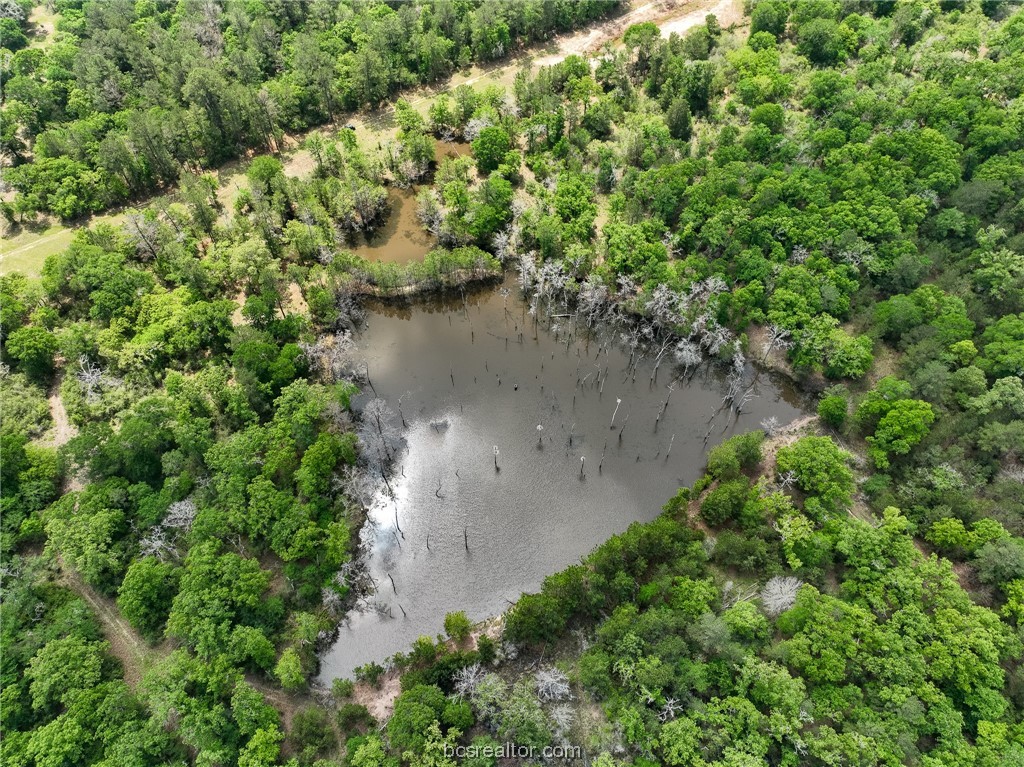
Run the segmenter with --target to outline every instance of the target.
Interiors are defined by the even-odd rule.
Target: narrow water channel
[[[537,589],[544,577],[570,564],[634,521],[652,520],[677,488],[700,477],[707,449],[732,434],[754,429],[769,415],[786,424],[802,414],[798,395],[779,381],[748,369],[756,394],[740,415],[718,411],[727,388],[721,371],[705,368],[668,394],[676,370],[664,363],[652,385],[653,360],[643,359],[631,375],[629,350],[609,331],[589,335],[572,328],[565,319],[535,325],[511,280],[504,286],[449,300],[435,299],[400,308],[374,307],[357,342],[359,359],[365,359],[376,394],[389,403],[406,445],[397,455],[392,498],[383,493],[376,499],[362,533],[375,592],[342,623],[336,643],[322,655],[322,681],[352,674],[354,667],[405,651],[418,636],[442,633],[445,612],[463,609],[474,621],[499,613],[523,592]],[[398,421],[399,401],[407,429]],[[497,471],[493,447],[499,450]]]

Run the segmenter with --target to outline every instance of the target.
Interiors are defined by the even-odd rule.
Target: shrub
[[[339,727],[343,733],[348,734],[361,729],[368,730],[375,725],[375,719],[364,705],[353,703],[346,703],[339,708],[337,715],[337,720]]]
[[[506,616],[505,637],[514,642],[535,642],[554,639],[564,627],[565,619],[556,600],[545,594],[524,594]]]
[[[846,397],[840,394],[832,394],[823,398],[819,403],[817,412],[822,421],[836,429],[841,428],[845,423],[848,412],[848,403]]]
[[[754,431],[744,434],[734,436],[712,449],[709,453],[707,463],[707,470],[713,477],[721,479],[732,479],[738,476],[741,469],[754,469],[760,462],[762,457],[761,448],[765,434],[761,431]]]
[[[580,656],[578,670],[580,684],[600,697],[608,697],[615,688],[611,674],[611,658],[604,650],[594,648]]]
[[[444,625],[447,635],[458,643],[462,642],[469,636],[472,626],[470,621],[463,610],[446,613],[444,620]]]
[[[712,555],[712,561],[724,567],[730,567],[748,573],[760,575],[778,570],[779,552],[773,551],[766,540],[759,535],[742,535],[728,530],[718,536],[716,547]]]
[[[720,526],[735,519],[741,511],[747,498],[749,486],[745,479],[739,479],[724,483],[710,492],[701,504],[700,515],[707,524],[714,527]]]
[[[372,662],[356,668],[355,673],[357,680],[365,682],[375,688],[379,687],[380,681],[385,671],[383,666],[374,662]]]
[[[289,735],[305,763],[311,763],[317,757],[335,746],[336,740],[334,734],[329,725],[327,712],[318,707],[310,707],[299,710],[294,716]]]
[[[354,683],[351,679],[338,678],[332,681],[332,696],[337,700],[342,700],[351,697],[354,691]]]
[[[400,694],[396,701],[393,714],[387,725],[388,734],[393,746],[401,751],[422,749],[430,725],[439,720],[447,704],[447,699],[440,689],[431,685],[418,685]]]
[[[496,644],[492,638],[486,635],[481,635],[477,641],[477,651],[479,655],[481,663],[488,664],[492,662],[496,656]]]

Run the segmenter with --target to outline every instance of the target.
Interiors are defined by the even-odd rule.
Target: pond
[[[369,261],[380,261],[403,264],[422,259],[436,244],[436,239],[424,229],[417,216],[416,196],[421,187],[416,186],[408,188],[390,187],[388,191],[388,213],[384,223],[369,233],[354,234],[349,245],[351,251]],[[445,159],[467,156],[471,150],[470,144],[462,142],[445,142],[435,139],[435,154],[438,164]]]
[[[388,213],[384,223],[370,232],[355,235],[349,247],[352,252],[369,261],[380,261],[404,264],[416,260],[421,260],[436,244],[436,239],[423,228],[416,214],[417,206],[416,199],[417,187],[407,188],[389,187],[388,192]]]
[[[500,613],[523,592],[536,590],[545,576],[564,568],[634,521],[652,520],[680,485],[690,484],[701,475],[707,449],[733,434],[756,429],[762,419],[773,415],[785,424],[803,414],[798,395],[785,384],[751,368],[746,373],[756,395],[739,416],[720,407],[727,388],[722,371],[706,367],[668,392],[676,369],[664,363],[652,384],[653,359],[643,358],[631,372],[630,353],[610,331],[587,333],[573,327],[563,318],[535,324],[512,281],[459,298],[426,300],[402,308],[374,306],[357,341],[357,358],[365,360],[374,390],[395,412],[392,425],[404,439],[405,447],[396,452],[391,492],[378,494],[362,532],[367,569],[376,589],[342,623],[336,643],[322,654],[321,681],[352,675],[353,668],[406,650],[418,636],[442,633],[444,613],[462,609],[475,621]],[[370,391],[354,401],[357,408],[374,395]]]

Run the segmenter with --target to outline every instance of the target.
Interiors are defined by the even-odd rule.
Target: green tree
[[[477,137],[472,143],[473,156],[476,160],[479,172],[485,175],[497,169],[503,160],[507,152],[512,149],[512,141],[507,131],[499,126],[489,126],[482,129]]]
[[[701,517],[708,525],[717,527],[735,520],[739,515],[747,499],[748,491],[748,483],[744,478],[723,483],[709,493],[702,502],[700,508]]]
[[[834,428],[838,429],[842,428],[846,421],[848,414],[849,404],[845,393],[837,392],[823,397],[818,405],[817,411],[820,418],[826,423]]]
[[[462,642],[468,637],[472,627],[471,623],[464,611],[457,611],[455,612],[450,612],[445,615],[444,623],[446,634],[457,642]]]
[[[977,363],[980,368],[992,377],[999,377],[1013,375],[1020,376],[1024,375],[1024,313],[1017,315],[1009,315],[999,318],[982,333],[982,356]]]
[[[271,767],[277,763],[280,755],[280,744],[284,737],[275,725],[269,728],[257,730],[239,752],[238,767]]]
[[[97,642],[88,642],[77,636],[70,636],[49,641],[30,659],[26,673],[33,709],[40,710],[51,709],[59,704],[69,706],[79,696],[87,693],[98,685],[102,677],[105,644]]]
[[[675,767],[703,767],[706,763],[701,754],[700,731],[697,725],[690,719],[686,717],[680,717],[665,724],[660,733],[658,741],[665,764]]]
[[[837,63],[844,52],[844,48],[838,24],[830,19],[818,18],[801,25],[798,35],[798,50],[816,64],[824,66],[829,66]]]
[[[771,34],[777,39],[781,38],[785,31],[790,9],[788,3],[783,0],[762,0],[754,5],[750,18],[750,29],[751,35],[761,32],[767,32]]]
[[[690,139],[692,127],[690,107],[688,101],[683,97],[674,98],[666,111],[666,121],[670,134],[674,139],[686,141]]]
[[[931,404],[918,400],[897,400],[879,422],[872,436],[867,437],[869,448],[869,454],[877,467],[882,469],[889,468],[889,455],[905,455],[928,434],[929,428],[935,417]]]
[[[797,486],[810,497],[805,502],[805,509],[814,516],[819,516],[821,512],[835,513],[849,507],[854,487],[853,475],[847,465],[848,454],[837,446],[829,437],[802,437],[793,444],[779,449],[776,460],[776,471],[780,476],[792,472]]]
[[[275,667],[274,673],[284,689],[292,692],[302,689],[306,683],[306,677],[298,651],[294,647],[289,647],[284,650]]]
[[[169,563],[162,562],[154,557],[144,557],[135,561],[130,565],[120,586],[117,604],[124,617],[143,635],[151,639],[156,639],[160,636],[170,610],[173,598],[177,590],[178,568]]]
[[[418,685],[403,693],[396,701],[393,714],[387,725],[388,735],[393,746],[401,751],[417,751],[422,750],[429,736],[431,725],[439,722],[446,704],[444,693],[434,685]]]
[[[38,380],[44,380],[53,372],[54,356],[58,349],[58,342],[53,332],[37,326],[26,326],[13,331],[7,336],[5,345],[7,353],[18,362],[26,374]]]

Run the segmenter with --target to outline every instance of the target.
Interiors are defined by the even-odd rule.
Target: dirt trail
[[[704,24],[705,16],[709,14],[715,15],[722,28],[727,28],[733,25],[742,23],[743,17],[742,3],[737,0],[720,0],[716,3],[706,2],[698,3],[695,9],[681,16],[667,20],[659,24],[663,36],[668,36],[673,33],[681,35],[693,27]]]
[[[58,376],[48,392],[48,402],[52,425],[50,429],[39,439],[38,444],[45,447],[54,448],[60,448],[77,435],[78,429],[70,422],[67,412],[60,395],[60,390],[64,375],[62,371]],[[69,473],[66,477],[63,492],[72,492],[81,490],[85,485],[79,475]]]
[[[127,621],[122,617],[113,600],[99,594],[91,586],[84,582],[78,573],[61,561],[60,564],[65,584],[87,602],[93,610],[100,622],[105,636],[110,644],[110,652],[122,662],[126,683],[134,689],[147,669],[162,654],[156,649],[152,648],[135,632]]]
[[[53,424],[51,428],[43,438],[42,443],[51,447],[61,447],[77,434],[77,429],[70,421],[60,395],[60,390],[63,379],[63,373],[61,373],[48,392],[48,398],[49,410]]]
[[[4,260],[9,258],[31,250],[49,242],[61,238],[71,239],[67,230],[60,230],[50,234],[44,235],[25,244],[8,250],[5,248],[0,256],[0,260]]]
[[[104,635],[110,646],[110,651],[123,665],[125,682],[135,690],[146,671],[154,664],[168,655],[173,646],[169,641],[154,647],[141,638],[119,611],[114,600],[100,594],[82,579],[77,572],[59,560],[64,584],[88,603],[99,621]],[[285,693],[250,673],[245,675],[245,681],[258,691],[280,712],[285,729],[289,728],[297,710],[317,704],[311,696]]]

